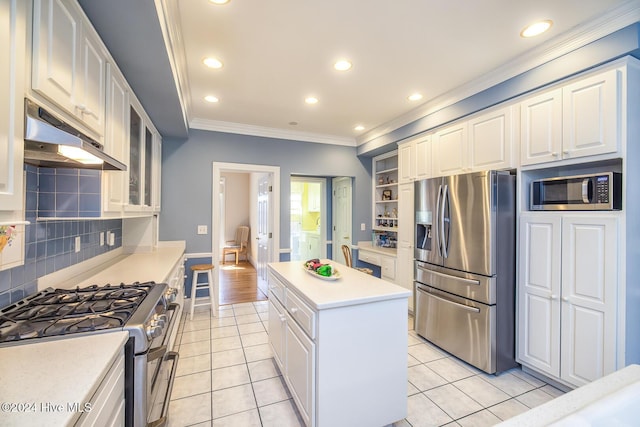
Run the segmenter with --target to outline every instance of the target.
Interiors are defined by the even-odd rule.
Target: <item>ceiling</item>
[[[414,0],[410,1],[344,0],[303,1],[299,0],[231,0],[227,5],[215,5],[206,0],[158,0],[116,1],[104,2],[79,0],[136,92],[142,98],[136,85],[146,87],[145,92],[168,92],[171,98],[164,106],[180,104],[180,111],[165,119],[195,128],[322,142],[356,145],[374,137],[390,122],[401,125],[416,119],[456,93],[461,96],[470,90],[481,90],[532,68],[532,57],[548,60],[544,55],[562,43],[581,37],[582,43],[590,42],[584,34],[600,27],[638,2],[625,0]],[[528,40],[518,35],[525,25],[539,19],[551,19],[555,23],[548,32]],[[353,63],[351,70],[339,72],[333,69],[334,62],[344,57]],[[221,69],[206,68],[201,61],[212,55],[224,62]],[[158,44],[147,41],[150,33],[164,38],[165,55],[156,52]],[[163,107],[162,100],[142,100],[146,110]],[[137,38],[119,29],[128,25],[139,26]],[[422,101],[410,102],[407,97],[416,91],[423,95]],[[314,105],[305,104],[304,99],[312,94],[320,101]],[[210,103],[203,99],[207,95],[215,95],[220,102]],[[156,13],[132,10],[133,4]],[[150,110],[150,115],[162,133],[161,125]],[[365,130],[353,130],[359,123]],[[127,24],[132,19],[146,21]],[[160,12],[153,10],[160,4]]]

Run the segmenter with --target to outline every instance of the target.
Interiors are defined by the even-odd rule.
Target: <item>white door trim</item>
[[[215,213],[220,211],[220,204],[219,197],[221,172],[270,173],[273,178],[272,183],[273,187],[271,203],[274,205],[270,207],[272,214],[270,217],[270,227],[272,234],[272,249],[269,262],[275,262],[279,261],[280,251],[280,185],[280,167],[274,166],[235,163],[213,162],[212,209],[212,241],[212,264],[219,269],[220,249],[218,242],[220,241],[220,223],[217,219],[218,217]]]

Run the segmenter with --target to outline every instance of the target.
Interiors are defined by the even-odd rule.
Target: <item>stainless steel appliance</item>
[[[105,153],[101,144],[58,118],[41,106],[28,99],[25,99],[25,119],[24,162],[38,166],[108,170],[116,170],[127,171],[127,166]]]
[[[168,350],[169,333],[177,320],[177,304],[168,303],[166,299],[173,296],[166,284],[147,282],[113,286],[109,285],[70,289],[47,289],[24,299],[0,311],[0,345],[26,344],[38,339],[59,339],[80,334],[103,333],[117,329],[127,331],[130,337],[125,347],[125,412],[126,426],[139,427],[159,427],[166,424],[171,391],[179,354]]]
[[[515,177],[508,172],[486,171],[468,174],[424,180],[415,183],[415,260],[415,329],[417,333],[450,353],[488,373],[500,372],[515,366],[515,229],[516,225],[515,202]]]
[[[592,174],[550,178],[536,180],[531,183],[530,198],[530,210],[620,210],[622,206],[622,174],[617,172],[605,172]]]

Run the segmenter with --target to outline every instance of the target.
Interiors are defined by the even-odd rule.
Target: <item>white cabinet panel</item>
[[[284,310],[275,297],[274,298],[270,292],[269,299],[269,318],[268,322],[269,332],[269,342],[273,350],[274,358],[281,371],[284,371],[285,361],[285,347],[286,325],[286,319],[284,314]]]
[[[296,402],[298,409],[306,425],[313,425],[311,418],[313,414],[313,408],[315,401],[315,344],[306,336],[293,319],[289,317],[287,322],[286,335],[286,373],[289,386],[292,396]]]
[[[617,294],[617,219],[612,217],[595,218],[591,217],[563,217],[562,256],[562,302],[562,378],[576,385],[582,385],[615,371],[616,300]]]
[[[563,137],[563,157],[567,158],[608,153],[617,151],[619,143],[619,126],[617,122],[620,114],[618,102],[620,83],[619,71],[615,69],[578,81],[563,88],[563,122],[564,126]]]
[[[556,377],[560,377],[560,299],[561,281],[560,267],[561,245],[561,217],[557,215],[538,216],[534,215],[522,215],[520,221],[520,253],[518,313],[518,359],[546,373]]]
[[[413,249],[414,231],[414,182],[406,184],[399,185],[399,219],[396,264],[396,278],[395,283],[411,291],[413,296],[414,287],[413,285],[414,265],[414,253]],[[414,299],[412,295],[409,299],[409,310],[413,312],[413,305]]]
[[[465,172],[468,164],[467,157],[468,148],[467,133],[467,122],[462,122],[436,132],[434,139],[433,153],[434,157],[434,176],[442,176]]]
[[[521,110],[521,166],[558,160],[562,146],[562,89],[555,89],[534,96],[523,101],[520,106]]]
[[[614,216],[550,214],[522,214],[520,225],[520,265],[518,289],[518,358],[520,362],[575,386],[580,386],[614,371],[616,366],[616,326],[618,271],[618,220]]]
[[[508,169],[515,166],[512,154],[514,145],[513,116],[513,111],[514,107],[510,106],[487,113],[470,120],[468,124],[469,132],[469,145],[468,149],[469,167],[473,170]]]
[[[9,214],[21,219],[23,207],[23,149],[24,121],[23,116],[24,106],[23,93],[24,85],[26,17],[25,4],[22,0],[0,0],[0,65],[0,120],[0,211],[17,211],[17,215]]]
[[[415,141],[415,179],[417,180],[430,178],[432,175],[432,170],[431,147],[432,142],[431,136],[426,136]]]
[[[32,89],[65,110],[73,118],[100,137],[104,135],[105,117],[106,59],[107,55],[98,37],[75,2],[64,0],[35,0],[33,10]]]
[[[415,159],[416,155],[415,148],[415,144],[408,142],[398,146],[398,166],[399,170],[398,174],[399,178],[399,183],[403,183],[410,182],[415,178]]]

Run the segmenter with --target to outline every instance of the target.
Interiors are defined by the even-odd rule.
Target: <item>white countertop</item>
[[[68,289],[96,284],[101,285],[152,281],[163,282],[167,280],[177,262],[181,262],[185,251],[184,242],[175,242],[175,244],[159,246],[154,251],[129,254],[123,254],[106,263],[87,270],[82,268],[82,262],[66,269],[69,273],[65,275],[65,271],[57,272],[38,279],[38,289],[49,287]]]
[[[314,308],[318,310],[354,305],[393,299],[407,298],[411,295],[410,291],[396,285],[329,260],[322,260],[323,263],[329,263],[339,271],[341,277],[336,280],[326,280],[313,276],[305,270],[301,261],[269,263],[269,269],[293,286],[304,300]]]
[[[358,250],[363,250],[373,252],[387,256],[396,257],[397,253],[397,248],[390,248],[375,246],[373,246],[372,242],[367,241],[363,241],[357,243]]]
[[[58,339],[0,348],[0,402],[3,406],[0,415],[0,426],[64,426],[73,424],[80,416],[79,412],[67,411],[67,404],[79,403],[81,407],[84,403],[89,402],[118,353],[123,347],[128,337],[128,332],[118,331],[79,337]],[[24,411],[7,411],[6,404],[26,404]],[[64,410],[53,409],[55,405],[62,405]]]
[[[500,424],[503,427],[528,427],[547,426],[556,422],[560,425],[590,425],[589,419],[593,420],[593,416],[608,417],[609,421],[604,424],[593,421],[595,425],[618,425],[615,420],[615,416],[619,416],[625,411],[632,411],[632,417],[637,415],[637,407],[640,402],[640,397],[635,389],[629,389],[632,394],[624,396],[626,387],[640,382],[640,365],[630,365],[622,369],[569,392],[550,401],[525,412]],[[618,392],[615,398],[621,406],[615,407],[606,401],[607,397]],[[586,415],[592,407],[595,411],[591,417],[587,416],[587,421],[579,415],[583,410]],[[623,423],[619,425],[631,425]],[[611,410],[611,414],[606,413]]]

